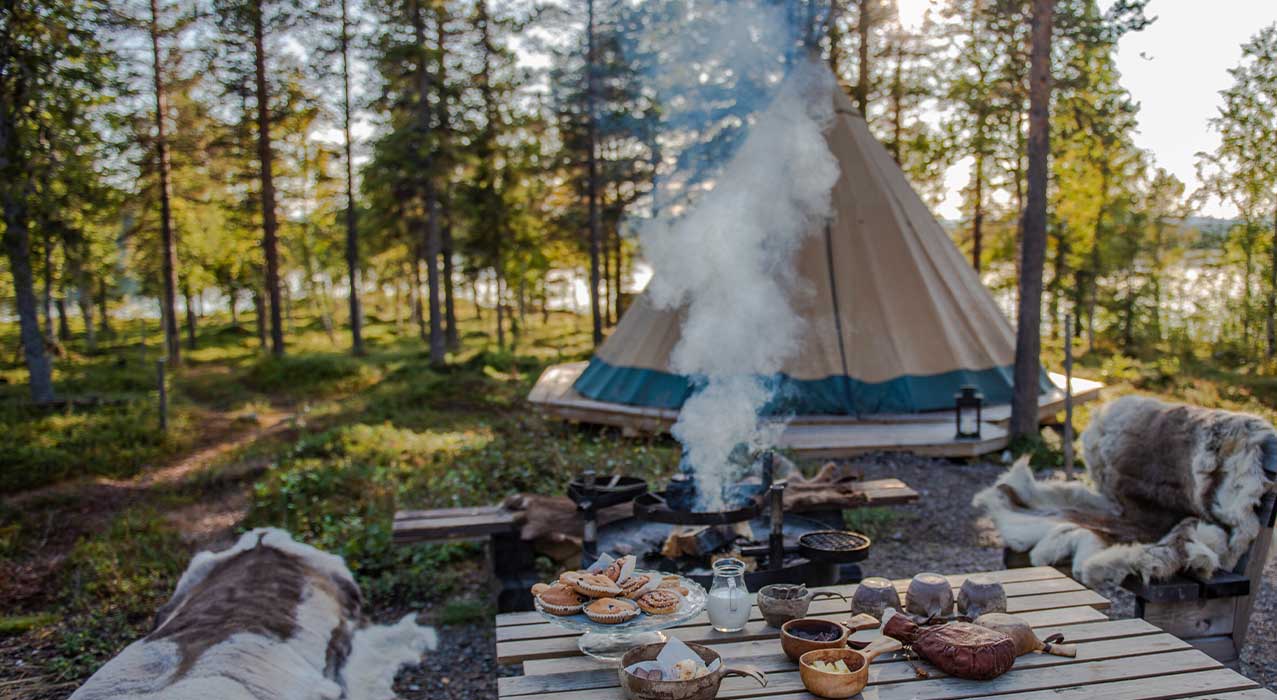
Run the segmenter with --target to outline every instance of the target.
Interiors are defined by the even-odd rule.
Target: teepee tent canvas
[[[881,415],[906,416],[953,408],[955,393],[968,384],[979,388],[990,406],[1010,403],[1015,332],[983,284],[842,90],[835,89],[835,118],[827,131],[828,144],[842,171],[832,191],[833,212],[825,224],[810,232],[796,258],[802,287],[794,292],[793,307],[807,322],[798,350],[778,376],[768,378],[778,390],[768,412],[824,423],[865,421]],[[548,370],[529,399],[568,419],[627,425],[607,417],[608,412],[668,423],[695,388],[695,380],[670,370],[670,354],[680,338],[681,312],[657,307],[641,294],[587,365],[562,366]],[[1047,405],[1063,395],[1044,372],[1039,386]],[[1083,400],[1099,386],[1082,386]]]

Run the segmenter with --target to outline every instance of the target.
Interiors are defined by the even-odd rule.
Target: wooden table
[[[871,666],[870,683],[862,697],[874,700],[942,700],[996,696],[1028,700],[1134,700],[1161,698],[1217,698],[1221,700],[1277,700],[1277,696],[1220,664],[1182,640],[1139,619],[1109,620],[1104,613],[1110,602],[1052,567],[1031,567],[990,573],[1006,586],[1009,612],[1026,618],[1043,638],[1059,630],[1078,647],[1077,659],[1031,654],[1019,658],[1011,671],[994,681],[974,682],[947,677],[930,667],[931,678],[918,680],[912,666],[897,655],[885,656]],[[579,654],[576,635],[541,620],[537,613],[511,613],[497,616],[497,654],[501,664],[522,664],[524,675],[499,679],[499,698],[535,700],[609,700],[622,698],[615,670]],[[717,697],[798,700],[815,698],[803,689],[795,664],[780,652],[776,629],[765,626],[756,607],[746,628],[738,633],[717,633],[709,627],[705,616],[669,631],[682,640],[710,644],[730,662],[753,664],[768,673],[768,687],[760,688],[751,679],[727,679]],[[837,599],[817,601],[812,606],[811,615],[846,619],[846,605]],[[948,576],[956,590],[965,575]],[[831,587],[850,596],[854,585]],[[856,638],[871,639],[878,631],[859,632]],[[896,581],[897,589],[903,592],[908,581]]]

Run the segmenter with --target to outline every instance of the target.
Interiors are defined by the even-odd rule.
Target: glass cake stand
[[[689,591],[675,612],[662,615],[653,615],[641,612],[636,618],[624,623],[612,625],[593,622],[583,612],[570,616],[558,616],[545,611],[542,607],[539,599],[533,598],[536,609],[546,621],[564,628],[583,633],[578,640],[578,646],[583,654],[604,662],[617,663],[626,652],[638,646],[666,641],[667,637],[662,631],[689,621],[701,613],[705,607],[707,596],[705,589],[694,581],[680,576],[680,584]],[[636,571],[635,574],[646,574],[658,577],[670,576],[667,572],[647,571]]]

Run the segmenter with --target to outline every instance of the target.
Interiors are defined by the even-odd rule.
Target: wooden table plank
[[[989,576],[1003,584],[1008,592],[1008,597],[1015,595],[1031,595],[1037,592],[1033,586],[1013,586],[1012,584],[1053,581],[1058,583],[1042,585],[1059,585],[1064,587],[1058,590],[1082,590],[1086,587],[1074,581],[1053,567],[1027,567],[1018,569],[951,575],[946,576],[955,591],[971,575],[982,575]],[[546,624],[540,614],[531,611],[497,615],[497,628],[529,624]],[[822,587],[821,590],[834,590],[850,597],[856,588],[856,584],[845,584],[831,587]],[[903,594],[908,587],[909,579],[897,579],[892,582],[899,593]],[[754,599],[755,594],[751,593],[751,603]]]
[[[519,640],[497,643],[498,663],[505,665],[519,663],[530,660],[580,655],[576,635],[539,639]],[[671,632],[684,641],[712,645],[741,641],[778,638],[779,631],[760,621],[748,623],[743,631],[734,633],[720,633],[705,625],[683,628],[676,628]],[[1101,621],[1108,618],[1103,613],[1090,606],[1070,607],[1024,613],[1019,616],[1036,626],[1061,625]]]
[[[1017,700],[1166,700],[1176,698],[1193,698],[1223,700],[1271,700],[1277,696],[1263,689],[1236,690],[1255,683],[1240,675],[1226,669],[1218,669],[1197,672],[1176,674],[1157,679],[1147,679],[1118,681],[1068,688],[1059,688],[1015,695]],[[1007,696],[981,696],[1001,699]]]
[[[1195,649],[1151,654],[1133,658],[1122,658],[1065,664],[1051,669],[1049,673],[1028,667],[1015,668],[998,678],[986,681],[973,681],[948,677],[917,679],[907,663],[876,664],[870,667],[870,684],[863,696],[876,700],[951,700],[995,696],[1011,696],[1017,698],[1035,691],[1093,685],[1112,681],[1161,677],[1223,668],[1216,661]],[[810,700],[814,696],[804,690],[793,688],[786,678],[770,679],[781,674],[770,674],[768,688],[748,687],[743,679],[729,679],[724,682],[717,698],[724,700],[766,696],[770,700]],[[539,694],[537,700],[618,700],[623,697],[618,686],[605,689],[576,690]]]
[[[1065,634],[1067,641],[1095,641],[1161,633],[1160,629],[1137,618],[1110,621],[1106,619],[1096,622],[1085,622],[1069,624],[1051,624],[1035,626],[1035,630],[1041,639],[1058,632]],[[523,665],[525,675],[597,670],[602,664],[591,658],[579,655],[559,658],[526,661]],[[730,642],[713,645],[714,649],[728,659],[736,660],[740,658],[759,655],[759,650],[775,650],[776,642],[772,639],[741,642]],[[860,641],[869,641],[878,634],[876,629],[857,633],[852,637]],[[1085,613],[1090,609],[1079,609]]]
[[[1189,649],[1190,645],[1140,620],[1122,620],[1059,628],[1068,632],[1068,642],[1078,644],[1078,656],[1076,660],[1053,656],[1031,655],[1017,660],[1017,668],[1044,667],[1132,655]],[[575,657],[586,664],[561,665],[555,672],[547,674],[531,674],[500,679],[499,686],[502,697],[575,689],[612,687],[616,682],[616,671],[586,657]],[[794,662],[788,659],[775,639],[723,644],[714,647],[729,665],[750,664],[768,673],[790,673],[797,680]],[[883,655],[877,663],[887,663],[901,660],[898,654]],[[866,640],[878,636],[877,631],[868,633]],[[905,664],[903,672],[913,673]],[[769,682],[769,687],[776,687],[776,682]]]

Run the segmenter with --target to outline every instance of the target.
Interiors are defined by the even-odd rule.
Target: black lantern
[[[962,387],[960,393],[955,395],[955,422],[957,439],[980,439],[981,433],[983,395],[977,391],[976,387],[968,385]]]

